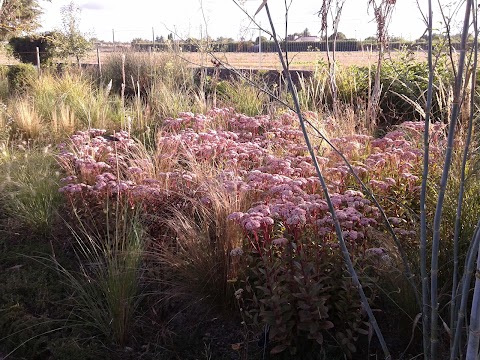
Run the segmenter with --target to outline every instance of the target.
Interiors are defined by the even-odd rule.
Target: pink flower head
[[[279,238],[277,238],[272,240],[272,243],[277,246],[283,246],[287,245],[289,241],[287,241],[289,240],[283,237]]]

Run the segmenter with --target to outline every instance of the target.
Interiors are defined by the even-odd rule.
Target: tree
[[[264,36],[260,36],[262,37],[257,37],[255,40],[255,44],[258,45],[259,43],[260,38],[262,43],[265,43],[269,40]]]
[[[134,38],[131,42],[132,45],[134,45],[142,43],[151,43],[151,40],[147,40],[142,38],[137,37],[139,38]]]
[[[38,35],[19,37],[13,37],[9,39],[8,48],[9,52],[17,59],[24,63],[30,63],[36,65],[37,61],[36,54],[36,48],[39,48],[40,61],[42,64],[47,63],[55,56],[55,40],[58,35],[54,32],[48,32]]]
[[[0,0],[0,40],[17,35],[22,32],[28,32],[34,30],[39,27],[39,17],[41,14],[41,10],[37,0]]]
[[[441,34],[437,33],[433,33],[432,36],[432,41],[440,41],[445,39],[445,37]],[[420,38],[415,41],[419,42],[428,42],[428,34],[425,34],[420,37]],[[460,36],[459,35],[455,35],[451,37],[451,40],[454,41],[454,40],[458,41],[460,40]]]
[[[78,64],[80,63],[80,59],[83,58],[91,47],[91,43],[86,38],[85,34],[82,33],[79,28],[81,8],[72,1],[67,5],[61,8],[62,21],[63,29],[58,33],[57,40],[57,48],[59,56],[65,58],[72,56],[76,58]]]
[[[226,37],[221,36],[219,37],[215,40],[215,41],[219,43],[230,43],[234,42],[234,39],[229,37],[228,38]]]
[[[337,40],[345,40],[347,39],[346,35],[341,32],[338,32],[333,34],[328,37],[328,40],[332,41],[336,39]]]
[[[306,29],[302,32],[302,36],[307,37],[311,36],[311,34],[308,28],[304,28]]]

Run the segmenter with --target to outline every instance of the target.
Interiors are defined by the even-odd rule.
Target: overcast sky
[[[201,31],[205,34],[206,30],[212,38],[223,37],[254,39],[259,32],[246,16],[235,4],[233,0],[136,0],[132,1],[118,0],[79,0],[75,2],[81,7],[81,30],[100,39],[112,41],[112,29],[115,29],[115,41],[129,41],[135,38],[152,39],[152,26],[156,36],[167,36],[170,32],[175,33],[184,38],[191,37],[199,38]],[[367,0],[346,0],[339,29],[348,37],[364,38],[375,34],[376,28],[371,10],[367,10]],[[402,36],[408,40],[416,39],[424,33],[425,26],[415,0],[398,0],[390,28],[389,34],[396,36]],[[320,31],[320,23],[316,12],[320,9],[321,0],[293,0],[289,14],[289,34],[302,31],[307,27],[314,36]],[[71,0],[54,0],[50,2],[41,2],[44,12],[42,19],[42,31],[61,27],[60,9]],[[269,0],[270,10],[280,36],[284,36],[285,32],[284,24],[285,4],[284,0]],[[245,8],[252,15],[262,0],[246,0]],[[268,21],[264,9],[256,18],[262,26],[268,27]],[[446,7],[446,13],[453,11]],[[440,22],[439,14],[435,19]]]

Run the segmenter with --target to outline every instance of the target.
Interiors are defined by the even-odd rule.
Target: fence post
[[[39,47],[36,47],[36,55],[37,69],[39,75],[41,72],[40,60],[40,56]]]
[[[97,62],[98,72],[100,83],[101,83],[102,74],[102,70],[100,58],[100,53],[98,45],[96,50],[97,56]]]
[[[125,92],[126,82],[125,65],[126,57],[124,53],[122,53],[122,76],[121,95],[122,107],[124,110],[125,102]]]

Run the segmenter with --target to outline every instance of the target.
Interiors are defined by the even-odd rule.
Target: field
[[[44,68],[41,75],[28,63],[0,69],[0,359],[115,359],[321,360],[385,358],[385,345],[395,359],[414,359],[422,355],[421,292],[421,237],[420,204],[424,166],[425,106],[429,72],[422,54],[390,54],[380,70],[378,107],[372,111],[376,53],[337,53],[340,65],[332,81],[322,53],[290,54],[292,69],[319,69],[311,77],[298,79],[297,98],[287,92],[285,84],[268,82],[261,72],[250,77],[224,80],[197,72],[191,65],[211,66],[212,55],[176,53],[102,53],[102,78],[93,67]],[[442,208],[444,218],[437,230],[443,241],[438,254],[441,317],[447,324],[438,331],[443,344],[438,358],[448,358],[451,321],[449,288],[457,295],[458,273],[451,267],[453,252],[462,264],[467,256],[480,209],[480,159],[475,151],[462,163],[463,146],[478,146],[478,136],[468,137],[474,106],[460,111],[458,126],[449,127],[454,76],[448,57],[436,62],[429,133],[429,168],[425,197],[425,220],[432,231],[445,155],[452,150],[450,177]],[[274,54],[214,54],[236,68],[279,69]],[[372,308],[384,337],[382,343],[366,310]],[[459,216],[456,202],[459,186],[463,186],[463,210]],[[300,102],[301,114],[292,111],[294,100]],[[87,62],[96,63],[96,54],[91,53]],[[298,114],[306,123],[302,132]],[[364,293],[358,292],[357,276]]]
[[[282,70],[278,60],[278,55],[274,53],[215,53],[213,55],[220,60],[236,68],[249,69],[257,69]],[[291,70],[313,70],[322,62],[327,62],[327,54],[324,52],[300,52],[288,54],[290,63]],[[364,66],[372,65],[376,63],[378,55],[376,52],[339,52],[335,54],[337,62],[344,66],[349,66],[353,65]],[[180,55],[189,61],[195,64],[202,64],[202,58],[206,58],[203,54],[190,53]],[[415,59],[425,59],[425,54],[421,53],[415,53]],[[397,54],[393,53],[388,56],[394,59],[399,58]],[[214,57],[206,55],[207,61]]]
[[[215,53],[210,54],[198,53],[177,53],[179,57],[189,62],[193,66],[212,66],[211,61],[216,58],[225,63],[233,67],[243,69],[256,69],[277,70],[281,69],[278,59],[277,53]],[[313,70],[318,66],[319,62],[327,62],[327,54],[324,52],[293,52],[288,54],[290,62],[290,68],[293,70]],[[357,66],[367,66],[376,64],[378,55],[377,52],[359,51],[361,52],[340,52],[336,53],[336,61],[343,66],[359,65]],[[89,64],[97,64],[97,58],[96,51],[91,51],[82,61],[82,63]],[[0,54],[0,64],[14,64],[19,63],[14,58],[8,57],[3,50]],[[100,49],[101,62],[107,61],[112,54],[112,49],[108,48]],[[417,61],[424,61],[426,58],[426,52],[415,52],[413,56]],[[397,52],[392,52],[387,54],[386,58],[396,60],[402,55]],[[131,52],[127,48],[126,53]],[[156,56],[163,56],[157,53]]]

